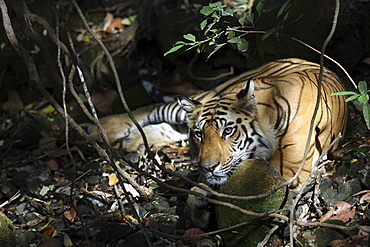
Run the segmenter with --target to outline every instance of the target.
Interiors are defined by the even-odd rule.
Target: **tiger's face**
[[[182,108],[187,112],[190,137],[193,139],[198,151],[198,164],[201,169],[206,183],[212,186],[219,186],[226,182],[238,164],[245,159],[268,159],[272,151],[272,145],[261,129],[258,121],[256,109],[256,102],[253,95],[254,89],[253,81],[249,81],[237,94],[232,93],[221,95],[203,104],[191,99],[184,97],[179,97],[178,101]]]

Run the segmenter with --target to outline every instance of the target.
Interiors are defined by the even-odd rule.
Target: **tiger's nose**
[[[206,164],[202,165],[203,167],[204,168],[209,171],[211,172],[214,171],[215,167],[219,164],[217,163],[212,163],[210,164]]]

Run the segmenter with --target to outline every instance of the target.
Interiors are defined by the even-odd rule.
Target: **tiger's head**
[[[193,139],[198,152],[198,164],[203,174],[205,182],[212,186],[219,186],[226,182],[238,164],[245,159],[268,159],[275,150],[275,138],[270,128],[267,128],[258,118],[256,100],[254,96],[254,81],[250,79],[238,93],[230,93],[217,96],[203,104],[195,100],[182,96],[178,96],[178,102],[183,110],[187,113],[189,132],[189,138]]]

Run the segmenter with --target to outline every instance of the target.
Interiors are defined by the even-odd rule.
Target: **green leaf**
[[[219,21],[221,17],[220,13],[215,11],[215,12],[212,13],[210,17],[214,19],[215,22],[218,22]]]
[[[254,15],[255,14],[251,13],[250,14],[246,16],[246,19],[252,24],[254,24]]]
[[[358,86],[358,88],[361,94],[366,94],[367,92],[367,85],[366,81],[359,81]]]
[[[259,15],[263,14],[262,13],[265,1],[266,0],[261,0],[257,3],[256,8],[256,10]]]
[[[288,7],[288,6],[290,2],[290,0],[286,0],[285,2],[281,7],[278,12],[277,17],[277,18],[285,12]]]
[[[246,23],[247,17],[245,16],[243,17],[242,17],[237,21],[242,25],[244,25],[245,21]]]
[[[217,22],[213,22],[209,24],[207,28],[204,32],[204,34],[207,34],[212,28],[216,23]]]
[[[174,45],[174,46],[181,45],[185,45],[188,44],[183,41],[177,41]]]
[[[363,102],[361,103],[366,103],[368,101],[369,97],[367,95],[365,96],[366,95],[362,95],[358,97],[358,101]]]
[[[297,22],[302,19],[302,18],[304,14],[305,13],[301,13],[297,18],[295,21],[296,22]]]
[[[265,8],[263,11],[265,13],[269,12],[275,9],[280,6],[282,5],[278,3],[274,3],[276,4],[273,4]]]
[[[164,54],[164,56],[168,56],[167,55],[176,51],[182,48],[184,45],[178,45],[171,48],[171,49]]]
[[[203,6],[201,10],[200,9],[200,13],[206,16],[208,16],[214,12],[214,9],[212,7],[208,6]]]
[[[190,41],[196,42],[194,41],[196,41],[196,37],[192,34],[188,33],[190,34],[187,34],[183,35],[184,38]]]
[[[226,44],[224,43],[225,44],[220,44],[215,46],[214,50],[208,55],[207,60],[215,53],[223,46]]]
[[[234,37],[230,39],[226,42],[234,44],[237,43],[241,42],[239,37]]]
[[[235,38],[235,32],[234,31],[230,31],[227,36],[228,41],[229,40],[233,38],[234,36]]]
[[[236,10],[237,9],[228,9],[222,12],[222,16],[233,16],[233,15]]]
[[[207,19],[205,19],[205,20],[201,22],[200,27],[202,31],[206,26],[207,24]]]
[[[49,105],[47,106],[40,111],[43,113],[47,113],[45,114],[50,113],[51,113],[55,111],[54,107],[51,105]]]
[[[344,91],[342,92],[338,92],[330,94],[333,96],[338,95],[351,95],[358,94],[356,92],[348,91]]]
[[[132,16],[122,19],[121,23],[122,25],[126,25],[127,26],[132,24],[137,17],[137,15],[132,15]]]
[[[160,187],[157,183],[153,182],[148,185],[153,189],[157,189],[156,188]]]
[[[249,45],[248,41],[243,38],[240,38],[240,42],[237,43],[238,50],[242,52],[246,52],[248,50],[249,46]]]
[[[287,12],[286,13],[284,16],[283,20],[286,21],[288,19],[290,11],[289,13],[289,11]]]
[[[360,95],[361,94],[357,94],[353,95],[349,97],[344,101],[347,102],[348,102],[352,100],[357,99]]]
[[[369,103],[365,102],[367,103],[364,103],[363,108],[363,115],[368,129],[370,129],[370,107]]]
[[[209,6],[215,10],[217,10],[221,11],[223,8],[222,4],[220,2],[216,2],[214,3],[210,3]]]
[[[277,27],[274,27],[272,28],[267,31],[266,32],[262,37],[263,38],[261,38],[263,42],[266,38],[267,38],[277,30]]]

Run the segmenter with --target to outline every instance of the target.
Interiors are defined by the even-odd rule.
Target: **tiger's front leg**
[[[207,200],[201,197],[191,194],[189,194],[187,199],[187,203],[191,210],[191,218],[196,227],[203,229],[205,229],[209,227],[214,213],[211,207],[211,206]],[[210,198],[214,196],[210,193],[200,188],[195,186],[190,190],[201,194],[202,194],[207,197],[209,197]],[[202,183],[199,184],[203,186],[210,188],[206,184]]]

